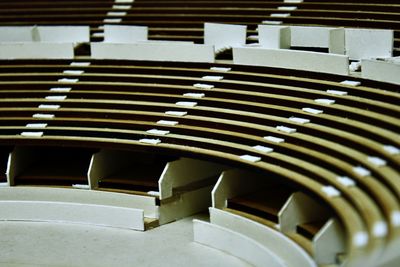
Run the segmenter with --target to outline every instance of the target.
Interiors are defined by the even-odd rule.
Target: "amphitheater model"
[[[87,225],[96,229],[124,229],[124,233],[139,232],[144,239],[150,239],[167,228],[186,220],[190,226],[190,240],[216,250],[228,258],[219,262],[204,260],[199,266],[231,265],[235,256],[243,266],[400,266],[400,63],[400,3],[393,1],[286,0],[282,1],[193,1],[147,0],[33,1],[18,0],[0,2],[0,230],[3,237],[10,222],[23,227],[41,222],[48,226]],[[169,243],[161,243],[158,248],[142,248],[141,252],[160,251],[158,262],[132,261],[119,266],[187,266],[191,262],[179,262],[179,253],[172,259],[163,259],[162,252]],[[0,266],[39,266],[41,261],[32,254],[30,264],[11,259],[10,254],[26,256],[24,251],[14,252],[0,245]],[[90,258],[74,266],[108,266]],[[48,266],[65,266],[61,259]],[[110,243],[117,251],[120,243]]]

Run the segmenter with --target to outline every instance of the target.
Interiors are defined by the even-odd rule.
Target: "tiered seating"
[[[397,86],[360,79],[361,87],[340,83],[349,77],[277,69],[219,64],[192,64],[157,62],[125,62],[89,60],[91,64],[73,65],[66,61],[2,61],[0,69],[0,142],[4,156],[0,166],[5,166],[6,153],[13,146],[48,151],[45,169],[38,166],[15,178],[15,184],[56,186],[87,183],[82,177],[90,155],[101,149],[136,152],[138,158],[150,152],[152,170],[139,175],[137,179],[124,170],[99,182],[99,189],[112,190],[145,194],[156,187],[155,180],[160,174],[161,166],[175,158],[186,157],[221,163],[231,168],[239,168],[261,176],[260,183],[267,182],[264,192],[275,192],[271,195],[255,192],[228,200],[227,210],[259,221],[270,227],[276,224],[277,212],[292,192],[304,192],[322,205],[327,215],[319,220],[298,225],[296,233],[285,233],[313,256],[310,240],[328,219],[335,218],[342,223],[347,239],[346,258],[357,258],[360,250],[365,257],[369,253],[374,256],[383,248],[390,252],[399,235],[398,222],[400,190],[399,175],[400,160],[396,147],[400,146],[399,108],[397,104],[400,97]],[[77,152],[82,167],[76,175],[70,170],[71,176],[58,178],[53,169],[68,168],[66,164],[58,166],[50,159],[56,150],[60,156],[55,162],[65,162]],[[45,127],[33,128],[26,126],[33,123],[46,123]],[[70,88],[62,91],[53,88]]]
[[[53,214],[41,213],[47,200],[54,211],[58,205],[74,211],[76,203],[88,204],[81,212],[89,223],[97,222],[96,209],[118,218],[136,218],[115,220],[112,216],[102,216],[100,224],[140,230],[173,221],[210,207],[210,223],[264,244],[276,236],[297,255],[287,262],[296,262],[297,257],[308,266],[332,264],[354,266],[376,266],[397,257],[397,249],[400,244],[400,127],[399,88],[393,84],[351,77],[294,70],[228,64],[96,60],[78,56],[74,62],[66,60],[18,60],[0,61],[0,205],[7,201],[14,207],[30,210],[32,198],[42,217],[54,219]],[[327,26],[361,28],[393,29],[395,33],[395,54],[399,52],[399,4],[395,0],[349,2],[336,0],[322,1],[211,1],[207,0],[183,1],[108,0],[72,1],[33,1],[20,0],[0,2],[0,26],[45,25],[90,25],[92,41],[103,41],[104,24],[138,25],[149,26],[149,40],[193,41],[202,44],[204,22],[248,25],[248,35],[256,35],[258,24]],[[85,43],[75,55],[90,54]],[[20,216],[9,209],[1,220],[8,216]]]
[[[358,1],[354,2],[342,1],[306,1],[298,3],[285,3],[281,1],[208,1],[201,0],[191,1],[152,1],[138,0],[131,3],[120,3],[112,1],[85,1],[84,7],[80,1],[61,1],[53,2],[37,1],[33,2],[21,0],[19,1],[3,1],[0,5],[0,25],[90,25],[92,29],[92,37],[94,41],[102,40],[102,31],[99,27],[108,23],[115,24],[149,26],[149,38],[157,40],[174,40],[203,42],[203,23],[208,22],[215,22],[248,25],[249,35],[256,34],[257,25],[264,21],[271,21],[291,25],[336,26],[387,29],[395,29],[395,55],[399,53],[400,23],[399,16],[400,5],[395,1]]]

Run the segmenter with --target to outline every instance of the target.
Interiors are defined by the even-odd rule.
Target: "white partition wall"
[[[213,23],[204,23],[204,44],[209,45],[213,45],[216,52],[221,51],[225,49],[237,46],[241,46],[245,45],[246,41],[247,26],[240,25],[236,25]]]
[[[368,59],[380,57],[390,57],[392,56],[394,37],[394,30],[362,29],[345,29],[346,48],[346,52],[349,57],[356,60],[363,59]]]
[[[89,42],[90,30],[89,26],[36,26],[32,27],[0,27],[0,59],[72,59],[74,56],[74,44],[86,42]]]
[[[263,25],[259,25],[258,30],[259,42],[262,47],[273,49],[289,49],[291,45],[291,36],[290,27],[286,26]]]
[[[333,27],[325,27],[303,26],[290,26],[291,32],[291,45],[298,47],[328,47],[330,37],[329,32],[332,29],[336,29]]]
[[[144,231],[144,224],[143,211],[136,209],[97,205],[81,204],[74,203],[27,201],[0,201],[0,220],[23,221],[38,221],[51,222],[74,223],[113,227],[124,228]]]
[[[146,41],[148,38],[148,27],[146,26],[134,26],[114,25],[104,25],[104,42],[115,43],[134,43],[140,41]]]
[[[251,65],[295,69],[344,75],[348,75],[349,58],[347,56],[313,52],[291,50],[279,49],[253,48],[233,48],[233,54],[234,64]]]
[[[0,27],[0,43],[5,42],[31,42],[33,39],[33,27],[29,26],[9,26],[5,27]]]
[[[229,212],[214,208],[210,208],[210,222],[213,224],[228,228],[233,231],[244,235],[259,243],[270,250],[274,254],[276,258],[281,259],[285,262],[285,266],[290,267],[295,267],[299,266],[308,267],[315,267],[316,265],[314,261],[300,246],[280,232],[252,220]]]
[[[160,198],[161,201],[159,222],[162,224],[205,210],[211,205],[211,192],[216,179],[227,166],[188,158],[181,158],[167,164],[159,180]]]
[[[329,48],[329,53],[345,55],[345,32],[344,28],[325,27],[305,26],[290,26],[291,34],[291,46],[298,47],[323,48]]]
[[[361,71],[362,78],[375,80],[392,83],[399,84],[400,86],[400,61],[398,62],[393,61],[389,60],[380,60],[373,59],[369,60],[362,60],[362,73]]]
[[[261,266],[276,267],[284,267],[286,266],[284,261],[277,257],[270,251],[259,243],[248,237],[239,233],[230,230],[230,229],[213,224],[197,220],[193,220],[194,230],[194,241],[216,249],[221,250],[236,257],[240,258],[254,266],[261,267]]]
[[[89,26],[54,26],[14,27],[10,27],[0,27],[0,43],[7,42],[23,42],[66,43],[75,43],[90,42],[90,30]]]
[[[109,59],[132,60],[166,61],[187,62],[203,62],[214,63],[214,47],[209,45],[178,43],[144,43],[126,44],[104,43],[91,43],[91,57],[95,59]]]
[[[0,220],[39,221],[45,221],[75,223],[89,224],[132,229],[139,230],[144,230],[144,217],[149,218],[157,218],[158,214],[158,208],[153,197],[140,196],[107,192],[94,191],[74,189],[54,188],[34,187],[0,187]]]
[[[38,35],[33,37],[35,41],[44,42],[67,43],[82,43],[90,41],[90,26],[40,26],[36,27],[35,26],[34,35],[37,34]]]

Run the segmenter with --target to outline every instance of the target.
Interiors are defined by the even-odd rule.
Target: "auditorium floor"
[[[116,266],[120,267],[131,266],[189,266],[193,267],[200,266],[223,266],[238,267],[251,266],[244,262],[223,252],[209,248],[193,242],[192,217],[144,232],[81,225],[49,223],[5,222],[0,222],[0,266],[15,267],[39,266],[44,267],[64,267]]]

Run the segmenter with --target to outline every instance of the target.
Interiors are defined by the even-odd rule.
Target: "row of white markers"
[[[48,104],[48,102],[53,101],[61,102],[67,99],[67,93],[71,91],[72,87],[52,87],[49,91],[53,93],[65,93],[65,95],[49,95],[44,98],[45,103],[38,106],[39,109],[46,110],[55,110],[61,108],[61,104]],[[85,70],[64,70],[63,73],[74,78],[62,78],[57,81],[64,85],[67,84],[71,85],[80,81],[75,77],[83,74]],[[35,113],[32,117],[38,120],[49,122],[48,121],[55,118],[55,114],[43,113]],[[340,191],[332,186],[323,186],[322,191],[331,197],[340,196]],[[39,138],[44,135],[44,131],[23,131],[20,136],[31,138]],[[338,182],[346,186],[356,186],[355,181],[345,175],[337,177]],[[356,174],[362,177],[368,176],[372,173],[367,169],[361,166],[356,166],[352,169]],[[239,156],[243,161],[254,163],[261,161],[261,157],[247,154]],[[45,129],[49,124],[42,121],[38,123],[30,123],[26,125],[26,129]],[[370,156],[366,159],[373,164],[379,167],[386,165],[386,161],[378,157]],[[297,129],[281,125],[277,125],[275,130],[288,134],[293,134],[297,132]],[[195,108],[199,103],[192,101],[179,101],[174,104],[179,107]],[[145,133],[158,136],[164,136],[170,134],[169,130],[150,129]],[[188,115],[188,111],[172,111],[165,111],[165,116],[178,117],[182,117]],[[252,146],[255,151],[266,154],[273,152],[273,148],[260,145]],[[216,87],[212,84],[206,83],[194,83],[193,87],[199,89],[210,90]],[[162,142],[160,139],[144,138],[137,141],[145,144],[156,145]],[[318,115],[322,114],[323,110],[307,107],[303,107],[302,111],[309,114]],[[223,76],[206,75],[201,78],[207,82],[224,80]],[[199,99],[206,97],[206,93],[184,93],[183,97]],[[292,116],[288,120],[300,124],[304,124],[311,123],[309,119]],[[286,139],[273,136],[265,136],[264,139],[273,143],[284,143]],[[176,126],[180,122],[169,120],[159,120],[155,124],[169,126]],[[315,99],[316,104],[327,105],[331,105],[335,104],[335,100],[329,99]],[[382,148],[390,154],[399,154],[400,150],[390,145],[387,145]],[[342,96],[349,94],[345,91],[331,90],[327,90],[327,94]],[[361,82],[345,80],[340,84],[351,86],[359,86]],[[218,72],[230,72],[231,68],[211,67],[210,70]],[[71,62],[71,66],[85,67],[90,65],[90,62]]]

